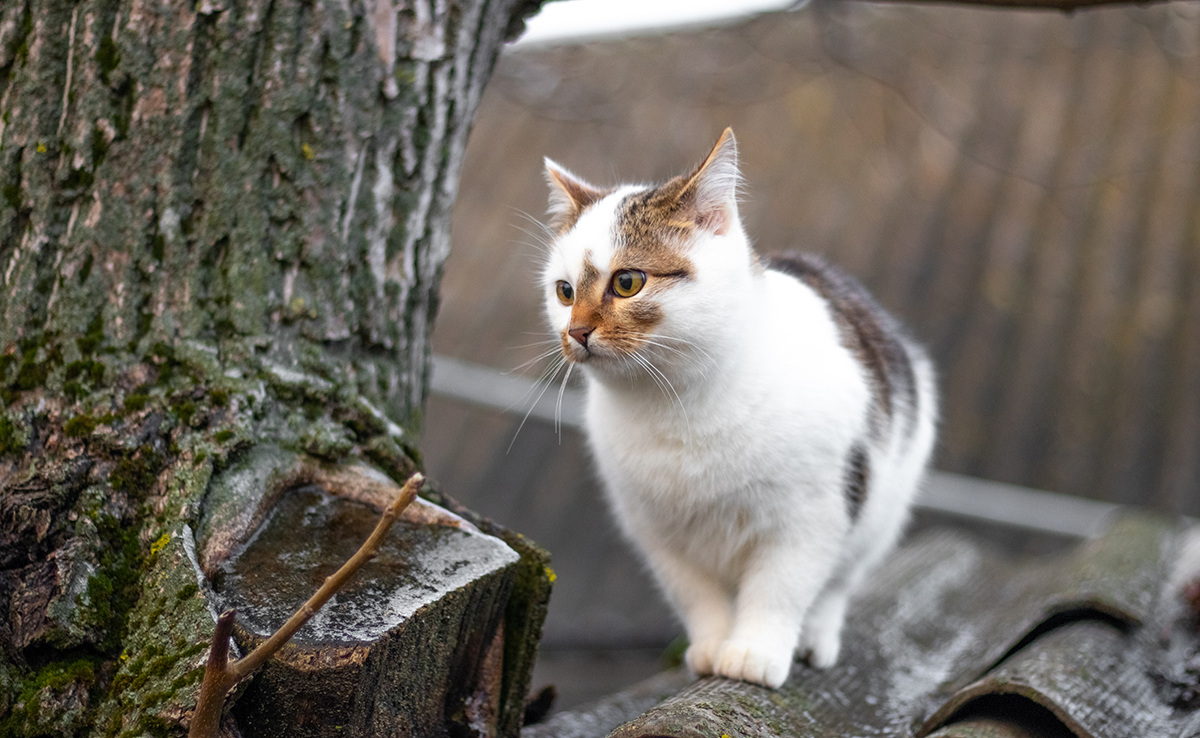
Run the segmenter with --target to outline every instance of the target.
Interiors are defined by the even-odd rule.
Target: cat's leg
[[[808,654],[809,663],[816,668],[829,668],[836,663],[840,651],[842,627],[844,623],[849,597],[856,587],[857,580],[838,579],[830,582],[818,597],[805,617],[800,642],[800,652]]]
[[[684,622],[689,641],[685,661],[689,669],[698,676],[712,674],[717,653],[721,645],[728,637],[733,625],[733,595],[730,589],[711,573],[681,555],[662,547],[647,547],[646,553],[659,582]]]
[[[867,577],[896,545],[907,519],[907,506],[914,484],[898,492],[881,486],[872,489],[870,498],[878,502],[881,498],[889,503],[883,508],[872,508],[860,521],[847,542],[843,563],[826,585],[805,617],[800,644],[800,651],[808,654],[809,663],[816,668],[828,668],[835,664],[840,652],[841,636],[849,600]]]
[[[714,673],[727,677],[762,684],[773,688],[781,685],[787,677],[798,641],[804,616],[833,570],[834,556],[830,548],[810,540],[760,548],[743,576],[738,589],[734,626],[727,641],[719,649]]]

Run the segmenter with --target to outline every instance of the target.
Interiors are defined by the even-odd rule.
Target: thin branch
[[[232,634],[235,616],[235,610],[228,610],[219,617],[215,629],[203,680],[197,700],[196,706],[189,730],[189,738],[207,738],[216,736],[224,701],[224,697],[237,682],[230,678],[227,668],[227,662],[230,638]]]
[[[419,472],[409,478],[398,496],[385,511],[373,532],[354,555],[343,564],[337,572],[327,578],[318,591],[269,638],[248,655],[232,664],[228,663],[229,639],[232,633],[235,615],[233,610],[223,613],[217,622],[206,668],[189,731],[189,738],[216,738],[225,697],[234,686],[260,666],[290,640],[301,627],[365,564],[376,556],[379,546],[402,511],[412,502],[425,480]]]

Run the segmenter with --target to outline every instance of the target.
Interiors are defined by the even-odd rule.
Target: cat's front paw
[[[791,664],[791,653],[780,650],[767,649],[759,644],[736,641],[726,641],[718,652],[714,668],[714,673],[721,676],[755,683],[777,689],[786,680]]]
[[[807,660],[810,665],[819,669],[826,669],[835,665],[838,659],[840,648],[840,630],[829,630],[825,632],[806,632],[801,639],[801,652],[807,652]]]
[[[698,676],[710,675],[714,673],[714,667],[721,644],[720,640],[706,640],[691,644],[685,654],[685,662],[690,671]]]

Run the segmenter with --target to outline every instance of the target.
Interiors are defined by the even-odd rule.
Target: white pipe
[[[1094,537],[1106,530],[1111,516],[1122,507],[1115,504],[1033,489],[946,472],[932,471],[915,507],[957,517],[1054,534],[1081,537]],[[435,394],[505,412],[553,423],[558,399],[558,384],[550,387],[534,402],[542,388],[526,377],[501,373],[497,370],[442,356],[434,356],[431,389]],[[564,426],[580,428],[583,416],[583,398],[580,390],[568,389],[562,395],[561,421]]]
[[[799,7],[806,3],[789,0],[562,0],[546,3],[539,13],[527,20],[525,33],[512,44],[512,48],[529,48],[582,43],[595,40],[659,34],[674,31],[732,24],[763,13]]]

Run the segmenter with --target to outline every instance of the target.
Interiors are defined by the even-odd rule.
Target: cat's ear
[[[733,226],[737,219],[737,193],[741,178],[738,167],[736,142],[731,128],[726,128],[707,157],[687,179],[680,194],[680,200],[687,202],[691,217],[697,225],[717,235],[725,235]]]
[[[578,177],[548,158],[544,159],[546,179],[550,186],[550,195],[548,212],[551,217],[551,225],[555,228],[562,228],[572,224],[587,207],[603,198],[606,193]]]

